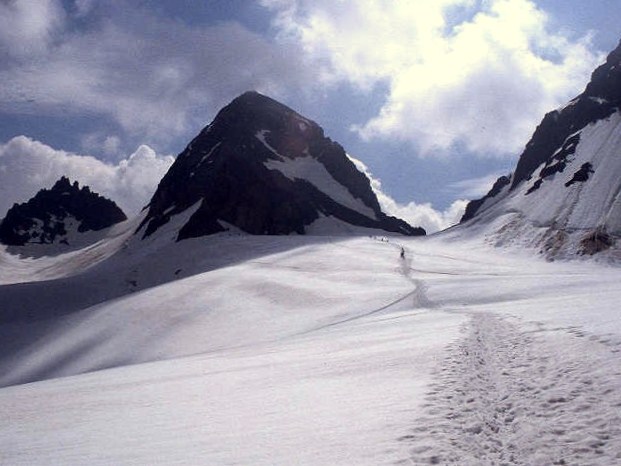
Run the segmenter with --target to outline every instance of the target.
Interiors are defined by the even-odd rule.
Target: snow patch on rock
[[[265,165],[268,169],[278,171],[289,179],[294,181],[298,179],[307,181],[336,202],[369,218],[376,219],[376,215],[374,211],[358,199],[353,197],[349,190],[335,180],[326,169],[325,166],[316,159],[308,155],[309,156],[297,157],[293,159],[271,160],[266,161]]]

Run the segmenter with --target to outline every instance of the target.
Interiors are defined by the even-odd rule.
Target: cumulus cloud
[[[362,0],[354,2],[336,2],[332,0],[261,0],[276,13],[275,25],[283,38],[296,41],[304,51],[322,66],[320,74],[326,83],[346,81],[368,91],[380,82],[389,89],[384,104],[376,116],[355,128],[365,138],[391,138],[415,143],[423,155],[444,154],[458,144],[472,152],[489,155],[514,153],[521,148],[545,113],[574,96],[587,81],[591,71],[603,57],[593,53],[589,36],[573,40],[549,28],[547,14],[531,0],[434,0]]]
[[[424,228],[428,234],[434,233],[445,229],[458,223],[463,215],[468,201],[466,200],[456,200],[444,211],[437,210],[429,203],[425,203],[419,204],[413,201],[406,204],[400,204],[385,194],[378,194],[378,199],[383,210],[387,213],[402,219],[414,226],[420,226]]]
[[[109,118],[135,139],[142,138],[157,144],[164,144],[190,129],[203,126],[206,110],[210,113],[244,91],[252,89],[276,95],[303,85],[308,76],[298,54],[287,52],[286,48],[234,22],[223,22],[203,27],[196,27],[160,16],[145,3],[126,0],[99,3],[83,0],[77,2],[65,12],[59,0],[0,2],[0,49],[19,55],[19,60],[0,60],[0,107],[22,111],[27,107],[40,114],[82,114],[104,116]],[[77,28],[72,21],[78,17],[81,25]]]
[[[351,161],[355,164],[359,171],[363,172],[369,179],[373,190],[377,197],[383,211],[388,214],[402,219],[414,226],[420,226],[424,228],[428,234],[443,230],[458,223],[463,215],[468,201],[459,199],[453,202],[446,210],[442,211],[436,209],[429,203],[424,203],[420,204],[412,201],[406,204],[402,204],[396,201],[382,190],[381,181],[373,176],[366,165],[361,161],[347,154]]]
[[[42,188],[49,188],[63,175],[81,184],[90,186],[92,190],[115,201],[128,215],[135,214],[147,204],[157,185],[175,159],[171,156],[158,155],[148,146],[142,145],[133,153],[115,165],[105,163],[91,156],[80,155],[54,149],[42,143],[23,136],[19,136],[0,146],[0,218],[4,216],[7,210],[15,203],[25,202]]]

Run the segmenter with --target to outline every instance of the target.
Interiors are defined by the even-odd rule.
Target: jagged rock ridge
[[[72,184],[69,179],[63,176],[55,183],[51,189],[44,189],[40,191],[26,203],[14,204],[0,224],[0,242],[12,246],[22,246],[26,244],[45,244],[60,243],[69,245],[68,235],[73,229],[79,233],[102,230],[126,219],[126,215],[114,202],[91,191],[88,186],[80,187],[77,181]]]
[[[326,137],[319,125],[273,99],[255,92],[247,92],[238,97],[220,111],[212,123],[201,131],[179,156],[159,185],[148,206],[148,213],[138,231],[145,237],[150,236],[174,216],[192,208],[196,209],[180,230],[177,240],[216,233],[235,227],[252,234],[302,234],[313,232],[313,223],[321,219],[331,218],[350,225],[378,229],[410,235],[425,234],[423,228],[415,228],[403,221],[384,214],[366,176],[358,170],[340,145]]]

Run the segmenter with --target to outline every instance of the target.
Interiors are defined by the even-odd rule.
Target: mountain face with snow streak
[[[76,241],[80,234],[102,230],[127,219],[126,215],[114,202],[91,191],[88,186],[80,187],[77,181],[72,184],[68,178],[62,177],[49,189],[42,189],[31,199],[25,203],[13,205],[0,224],[0,242],[9,246],[44,245],[63,245],[67,247],[73,246],[74,241],[83,245],[83,241]]]
[[[595,70],[584,92],[563,107],[547,114],[526,146],[512,175],[500,178],[486,196],[469,204],[461,223],[493,225],[492,237],[502,243],[518,241],[539,247],[542,253],[552,257],[562,253],[594,254],[612,246],[621,233],[621,115],[621,43],[607,58],[606,62]]]
[[[183,212],[190,214],[180,229],[177,240],[207,235],[237,228],[249,234],[269,235],[339,233],[350,232],[359,227],[409,235],[424,235],[425,231],[383,213],[367,177],[357,169],[340,145],[325,137],[321,127],[282,104],[255,92],[246,92],[220,111],[212,123],[201,131],[180,155],[160,183],[148,206],[149,210],[138,231],[143,238],[153,234],[173,217]]]

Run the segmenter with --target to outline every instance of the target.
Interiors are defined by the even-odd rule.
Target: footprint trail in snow
[[[417,419],[412,430],[399,439],[407,444],[411,455],[399,464],[513,465],[604,465],[621,464],[621,363],[619,359],[619,346],[607,340],[586,335],[574,329],[546,329],[540,324],[518,324],[493,314],[474,314],[465,331],[468,335],[451,346],[426,399],[424,417]]]

